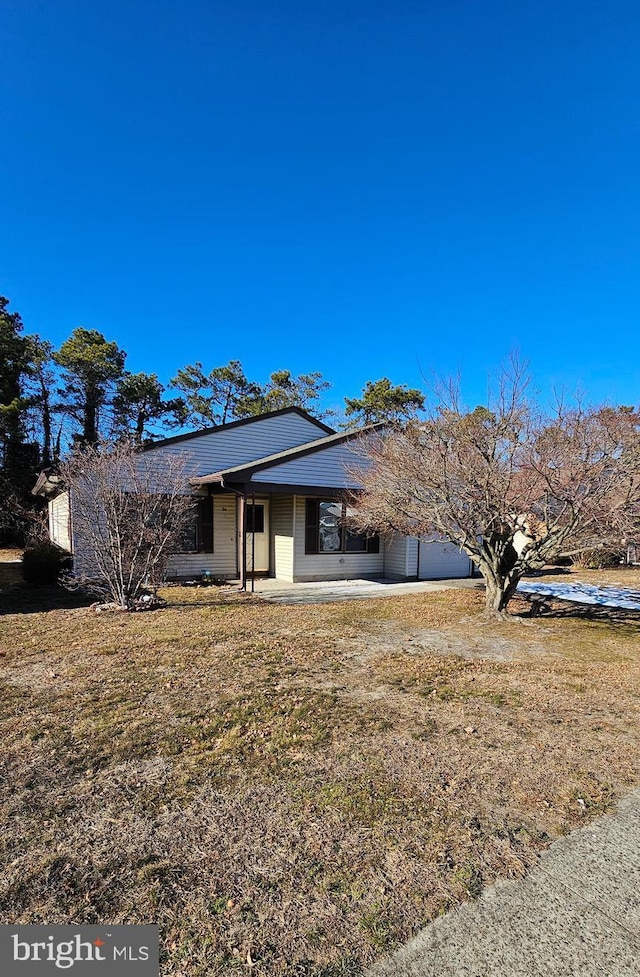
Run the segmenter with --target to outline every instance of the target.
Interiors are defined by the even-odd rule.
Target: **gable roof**
[[[304,410],[296,406],[291,406],[234,421],[173,436],[143,445],[142,451],[146,451],[198,438],[202,436],[241,427],[269,418],[280,416],[289,413],[295,413],[316,426],[327,434],[335,433],[333,429]]]
[[[254,460],[248,463],[228,468],[206,475],[193,478],[189,481],[193,485],[220,484],[224,478],[231,482],[241,482],[250,478],[255,473],[281,464],[290,460],[299,458],[319,452],[323,450],[388,426],[386,422],[374,424],[344,432],[334,432],[327,436],[314,441]]]

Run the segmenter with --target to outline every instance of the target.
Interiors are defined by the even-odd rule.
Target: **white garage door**
[[[468,556],[449,541],[431,541],[421,540],[419,546],[418,579],[435,579],[460,578],[470,576],[471,564]]]

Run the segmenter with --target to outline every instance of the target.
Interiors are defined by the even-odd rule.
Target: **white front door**
[[[265,499],[256,499],[254,503],[247,501],[246,506],[246,566],[247,572],[267,573],[269,569],[269,501]],[[238,540],[241,548],[243,540]]]

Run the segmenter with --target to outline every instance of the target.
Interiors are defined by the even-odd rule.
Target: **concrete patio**
[[[484,583],[478,578],[447,579],[441,580],[404,582],[385,579],[365,579],[288,583],[271,578],[256,578],[254,593],[263,599],[286,604],[304,604],[399,596],[404,594],[434,592],[450,589],[483,589]],[[251,592],[251,580],[247,584],[247,592]]]

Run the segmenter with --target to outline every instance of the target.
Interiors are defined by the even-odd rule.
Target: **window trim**
[[[366,545],[364,549],[355,550],[346,548],[347,536],[346,513],[347,506],[345,502],[340,502],[334,499],[318,498],[306,498],[305,503],[305,555],[331,556],[335,555],[344,556],[378,555],[380,551],[380,534],[356,534],[365,537]],[[342,508],[340,549],[325,551],[320,549],[320,503],[339,504]]]

